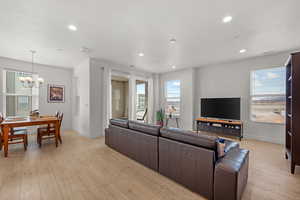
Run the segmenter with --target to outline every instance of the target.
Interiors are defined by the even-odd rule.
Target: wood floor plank
[[[61,200],[129,200],[135,199],[152,200],[203,200],[206,199],[192,192],[171,180],[151,170],[107,147],[104,143],[104,138],[91,139],[80,136],[74,132],[68,131],[63,134],[63,144],[56,148],[53,141],[44,141],[43,145],[41,149],[37,147],[35,135],[30,136],[30,144],[26,153],[21,145],[10,146],[9,157],[5,159],[2,154],[0,157],[0,200],[46,200],[50,199]],[[250,150],[250,157],[249,180],[242,200],[300,200],[300,170],[297,166],[295,175],[291,175],[289,171],[289,162],[285,160],[283,146],[269,143],[252,140],[243,140],[240,144],[242,147]]]

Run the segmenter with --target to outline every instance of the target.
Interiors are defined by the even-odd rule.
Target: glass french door
[[[136,112],[135,114],[136,120],[140,121],[145,122],[147,121],[148,113],[148,82],[144,80],[136,80],[136,106],[135,104],[136,108],[135,110]]]

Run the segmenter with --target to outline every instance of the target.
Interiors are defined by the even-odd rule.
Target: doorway
[[[129,92],[129,80],[127,77],[117,76],[111,76],[111,112],[112,118],[127,119],[129,118]]]

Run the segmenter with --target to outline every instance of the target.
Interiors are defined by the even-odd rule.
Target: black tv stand
[[[238,137],[240,141],[243,137],[243,125],[242,121],[223,120],[206,118],[198,118],[197,120],[196,118],[197,126],[197,133],[200,131],[205,131],[220,134],[226,136],[231,136]]]

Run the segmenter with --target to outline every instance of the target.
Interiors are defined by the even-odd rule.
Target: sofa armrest
[[[225,150],[224,148],[225,153],[227,153],[232,150],[239,149],[239,144],[240,143],[236,142],[230,140],[226,140],[224,141],[225,145]]]
[[[105,128],[105,144],[108,146],[110,146],[109,139],[109,128]]]
[[[214,179],[214,200],[240,200],[247,183],[248,178],[249,156],[249,151],[244,149],[234,149],[229,152],[221,159],[217,162],[215,166]]]

